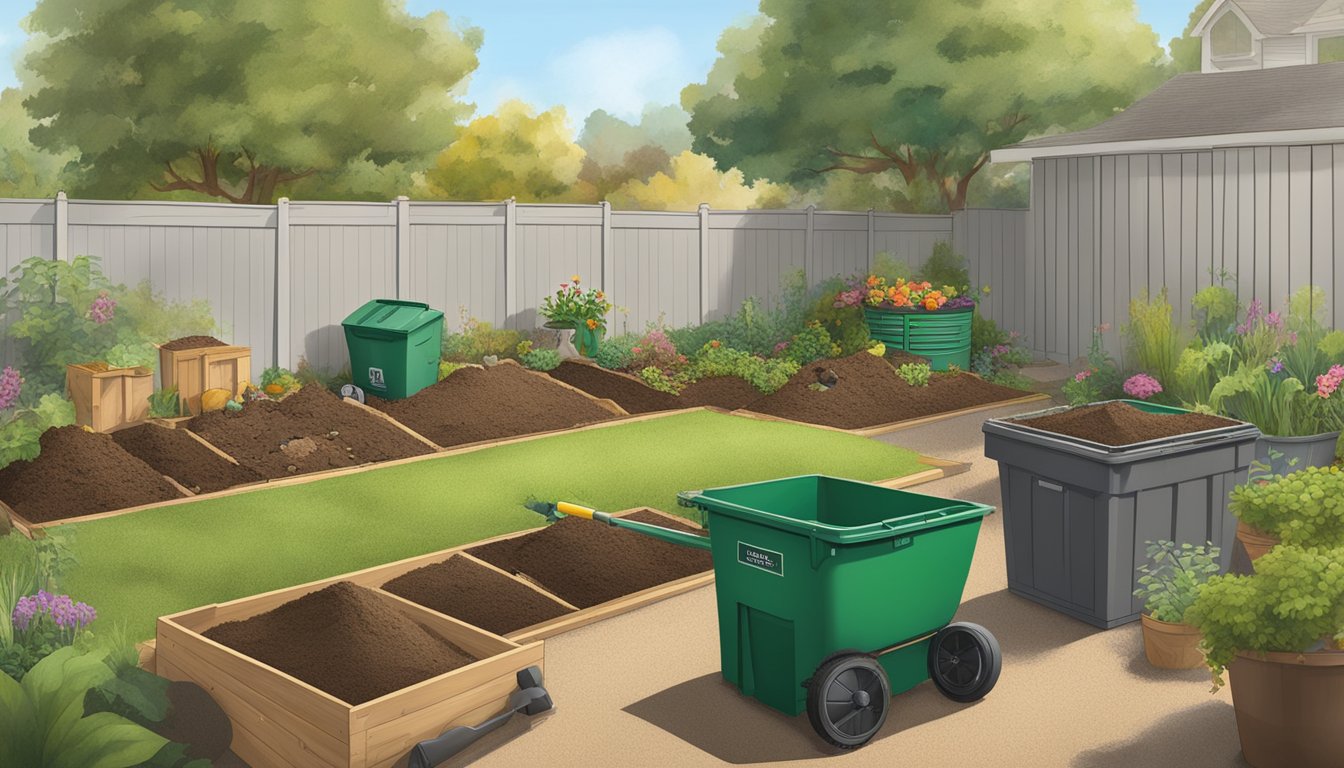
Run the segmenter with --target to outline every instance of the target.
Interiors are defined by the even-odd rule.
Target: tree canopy
[[[339,175],[352,173],[355,186],[365,186],[378,170],[409,162],[421,167],[454,136],[457,122],[471,113],[459,97],[466,77],[475,69],[482,33],[475,28],[455,29],[443,13],[414,17],[395,3],[341,0],[41,0],[26,21],[31,33],[45,39],[24,61],[36,87],[24,105],[40,123],[30,132],[34,145],[52,152],[77,151],[82,172],[73,193],[97,197],[137,197],[149,182],[160,192],[187,192],[241,203],[269,203],[289,184],[316,176],[340,188]]]
[[[0,197],[25,198],[52,197],[60,188],[63,170],[75,157],[75,153],[68,151],[58,154],[43,152],[32,145],[28,134],[36,124],[23,108],[24,95],[19,89],[9,88],[0,93]]]
[[[1194,28],[1213,4],[1214,0],[1200,0],[1191,13],[1182,37],[1172,39],[1169,44],[1170,55],[1172,59],[1174,69],[1178,72],[1199,72],[1202,68],[1202,42],[1200,38],[1192,34]]]
[[[1037,133],[1089,126],[1109,117],[1160,83],[1169,71],[1154,31],[1137,20],[1133,0],[1040,0],[1027,10],[1018,0],[950,0],[934,3],[917,0],[828,0],[761,0],[762,20],[725,32],[719,43],[720,56],[704,81],[682,91],[683,106],[690,114],[694,150],[715,157],[720,167],[741,167],[748,179],[765,178],[799,185],[818,184],[828,173],[898,174],[906,184],[931,184],[945,208],[963,208],[971,182],[987,161],[989,151]]]
[[[788,194],[788,190],[763,180],[747,184],[741,171],[733,169],[721,172],[716,168],[714,160],[707,156],[685,151],[670,159],[670,172],[657,172],[646,181],[630,180],[609,197],[613,207],[624,209],[661,210],[695,210],[702,202],[719,209],[741,209],[781,207]]]

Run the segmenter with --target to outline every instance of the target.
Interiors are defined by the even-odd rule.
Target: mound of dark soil
[[[484,545],[468,550],[471,554],[504,570],[527,578],[575,606],[585,608],[645,589],[712,569],[710,552],[665,542],[633,531],[567,516],[537,532]],[[627,515],[628,519],[699,533],[699,529],[644,509]]]
[[[570,609],[543,594],[500,573],[460,555],[454,555],[447,560],[411,571],[382,585],[384,590],[491,632],[502,635],[570,613]]]
[[[172,340],[161,345],[160,348],[165,350],[174,351],[220,346],[228,346],[225,342],[219,340],[211,336],[188,336]]]
[[[477,661],[472,655],[421,626],[371,590],[346,582],[340,582],[248,619],[220,624],[204,633],[208,638],[288,674],[355,706]]]
[[[1083,406],[1056,413],[1017,422],[1022,425],[1050,432],[1076,437],[1111,446],[1118,446],[1235,425],[1237,422],[1208,414],[1158,414],[1146,412],[1125,403],[1112,402],[1093,406]]]
[[[112,432],[112,439],[125,450],[143,461],[160,473],[168,476],[195,493],[207,493],[262,480],[259,474],[249,469],[226,461],[180,429],[171,429],[152,424],[144,424]]]
[[[177,498],[183,495],[156,470],[123,449],[107,434],[88,432],[77,425],[47,430],[40,439],[40,455],[31,461],[14,462],[0,471],[0,497],[21,516],[31,522],[44,522],[109,511]]]
[[[273,478],[427,454],[431,449],[385,421],[343,401],[320,386],[307,386],[280,401],[262,400],[248,403],[241,412],[221,411],[203,414],[186,422],[187,427],[234,458],[243,466],[266,478]]]
[[[729,376],[708,378],[688,385],[678,396],[653,389],[639,381],[595,365],[566,361],[548,373],[555,378],[600,398],[610,399],[632,414],[706,406],[737,410],[762,397],[762,393],[743,379]]]
[[[484,369],[472,367],[460,369],[440,382],[403,400],[387,400],[370,396],[367,404],[384,412],[440,446],[452,446],[567,428],[612,419],[613,414],[582,395],[555,384],[517,365],[501,364]]]

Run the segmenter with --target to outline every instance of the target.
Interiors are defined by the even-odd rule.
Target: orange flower
[[[586,322],[586,324],[589,330],[594,330],[597,328],[598,324],[597,320],[589,318]]]
[[[866,281],[867,286],[871,288],[876,287],[881,283],[881,279],[876,276],[871,276],[870,274]]]
[[[899,293],[891,299],[895,307],[903,307],[909,305],[909,298],[903,294]]]
[[[936,299],[931,298],[927,298],[924,303],[924,308],[931,311],[938,308],[938,303]]]
[[[576,274],[571,276],[571,282],[576,284],[580,283],[580,276]]]
[[[720,347],[721,345],[720,341],[716,340],[711,340],[709,343],[711,347],[716,349]]]
[[[600,290],[595,293],[596,298],[600,300],[605,298],[604,292]]]

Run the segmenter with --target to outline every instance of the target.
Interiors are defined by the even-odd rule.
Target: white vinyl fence
[[[444,311],[453,330],[464,315],[503,326],[529,328],[539,322],[535,310],[543,298],[576,273],[588,284],[602,287],[619,308],[612,331],[640,330],[653,321],[679,327],[728,314],[750,295],[772,302],[789,272],[804,269],[810,283],[867,270],[875,253],[889,253],[915,267],[926,260],[936,243],[950,240],[967,257],[974,282],[995,287],[983,306],[989,315],[1018,329],[1022,312],[1010,293],[1022,285],[1027,211],[964,211],[950,217],[806,210],[658,212],[612,211],[608,205],[555,205],[412,202],[403,198],[386,203],[280,201],[274,207],[203,203],[73,201],[60,194],[55,200],[0,200],[0,264],[6,272],[28,257],[67,259],[82,253],[99,257],[110,280],[131,286],[146,280],[168,300],[207,299],[228,341],[253,347],[254,372],[274,364],[293,368],[303,356],[319,369],[338,370],[347,363],[341,320],[369,298],[399,298],[421,301]],[[6,363],[14,356],[9,343],[4,344]]]

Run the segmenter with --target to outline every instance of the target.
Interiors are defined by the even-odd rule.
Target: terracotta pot
[[[1141,616],[1145,655],[1153,666],[1164,669],[1191,669],[1204,665],[1204,657],[1198,647],[1202,637],[1198,629],[1191,625],[1161,621],[1144,614]]]
[[[1229,680],[1243,756],[1254,768],[1339,768],[1344,758],[1344,674],[1344,651],[1323,651],[1304,653],[1238,654],[1229,666]]]
[[[1242,543],[1249,557],[1253,561],[1263,555],[1280,542],[1278,538],[1258,529],[1238,521],[1236,532],[1236,538]]]

